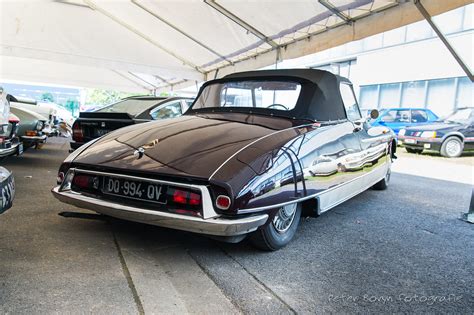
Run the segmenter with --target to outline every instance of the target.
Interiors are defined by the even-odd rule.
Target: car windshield
[[[299,83],[286,81],[236,81],[220,83],[214,83],[205,87],[192,107],[193,110],[220,108],[228,108],[233,111],[248,112],[255,108],[266,109],[281,111],[289,111],[295,108],[298,99],[301,91],[301,86]]]
[[[104,107],[95,111],[98,112],[104,112],[123,113],[127,113],[134,116],[146,110],[159,102],[159,100],[155,99],[128,99]]]
[[[448,116],[443,119],[444,121],[455,122],[459,122],[464,123],[469,121],[470,119],[471,114],[473,110],[474,109],[468,108],[464,108],[466,109],[461,109],[454,112]]]

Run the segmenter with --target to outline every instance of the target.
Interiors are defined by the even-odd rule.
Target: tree
[[[55,102],[54,97],[51,93],[47,92],[45,93],[43,93],[41,97],[41,100],[44,101]]]
[[[123,98],[137,95],[137,93],[128,93],[109,90],[97,89],[87,89],[86,91],[87,95],[85,103],[87,105],[95,105],[104,106],[115,102]]]

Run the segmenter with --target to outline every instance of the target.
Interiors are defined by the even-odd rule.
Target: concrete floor
[[[77,218],[65,218],[57,214],[64,211],[90,213],[55,201],[49,191],[55,183],[57,167],[66,155],[68,144],[62,139],[52,139],[43,149],[28,151],[20,158],[11,158],[2,164],[14,172],[17,185],[17,194],[14,207],[0,217],[0,313],[112,313],[116,314],[153,313],[197,313],[201,314],[262,313],[419,313],[472,313],[474,306],[474,225],[459,220],[460,214],[467,211],[471,194],[471,185],[398,173],[393,174],[390,189],[382,192],[369,190],[318,218],[303,219],[293,243],[278,252],[267,253],[256,250],[247,243],[223,244],[195,234],[115,220],[106,220],[94,215]],[[465,162],[467,175],[473,165]]]

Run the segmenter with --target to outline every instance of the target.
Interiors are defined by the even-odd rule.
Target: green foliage
[[[74,99],[68,99],[64,105],[61,107],[63,107],[69,111],[75,116],[77,116],[79,113],[80,109],[80,105],[78,101]]]
[[[42,94],[41,99],[42,101],[46,101],[55,102],[54,97],[51,93],[47,92]]]
[[[109,90],[97,89],[87,89],[86,91],[87,95],[85,105],[95,105],[104,106],[115,102],[123,98],[132,96],[141,95],[136,93],[128,93]]]

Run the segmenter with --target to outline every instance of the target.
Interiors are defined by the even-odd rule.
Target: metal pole
[[[176,26],[167,20],[157,14],[147,7],[140,3],[136,0],[131,0],[132,3],[140,8],[149,14],[153,16],[168,26],[181,34],[197,44],[223,60],[224,60],[229,64],[233,65],[232,61],[228,60],[225,56],[217,52],[210,47],[205,44]]]
[[[473,223],[474,225],[474,188],[473,186],[472,191],[470,205],[468,213],[466,213],[462,214],[462,220],[467,221],[465,222]]]
[[[414,0],[415,5],[437,35],[452,55],[472,82],[474,82],[474,76],[468,67],[452,46],[444,35],[432,20],[431,16],[422,4],[420,0]]]
[[[225,8],[214,0],[204,0],[204,4],[205,3],[213,8],[221,14],[225,16],[246,30],[267,43],[273,48],[277,48],[279,45],[274,41],[270,38],[265,35],[254,27],[248,23],[244,21],[236,15],[232,13]]]

